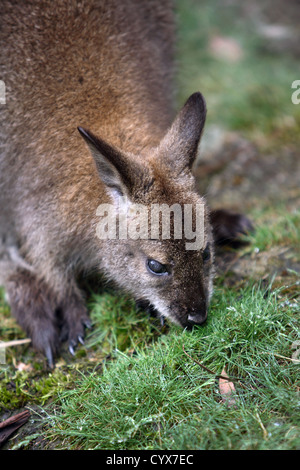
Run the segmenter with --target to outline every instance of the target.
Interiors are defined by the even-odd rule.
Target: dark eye
[[[210,260],[211,254],[209,245],[207,245],[202,254],[203,261],[204,263]]]
[[[147,262],[147,266],[151,273],[158,275],[163,275],[168,274],[168,270],[166,266],[157,261],[153,259],[148,259]]]

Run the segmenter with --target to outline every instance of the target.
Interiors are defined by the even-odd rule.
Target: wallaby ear
[[[112,195],[122,196],[128,194],[134,183],[134,169],[127,158],[117,149],[113,147],[100,138],[95,136],[89,131],[86,130],[78,126],[78,130],[88,145],[95,162],[100,178],[111,191]]]
[[[206,106],[205,101],[201,93],[198,92],[191,95],[183,107],[179,112],[172,125],[165,136],[161,141],[160,148],[167,162],[178,175],[185,170],[191,170],[192,166],[197,155],[198,147],[205,122],[206,116]]]

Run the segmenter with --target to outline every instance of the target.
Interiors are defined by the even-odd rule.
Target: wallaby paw
[[[61,341],[67,341],[68,343],[69,352],[74,356],[76,347],[80,344],[84,345],[85,330],[86,328],[91,329],[91,323],[84,305],[80,303],[80,301],[71,300],[66,306],[63,311],[63,324],[62,324],[60,337]]]
[[[220,245],[240,243],[242,236],[247,234],[254,230],[253,226],[251,222],[247,217],[242,214],[236,213],[227,210],[220,209],[211,212],[210,216],[210,220],[212,225],[213,230],[213,234],[215,243]]]
[[[26,270],[19,270],[9,278],[5,286],[11,309],[13,315],[24,330],[31,340],[34,348],[46,356],[49,366],[54,368],[54,358],[58,351],[60,342],[58,330],[56,322],[56,306],[54,297],[46,285],[35,277],[33,273]]]
[[[84,345],[85,330],[85,326],[86,322],[81,325],[78,325],[78,328],[74,331],[69,333],[68,338],[68,348],[70,353],[74,356],[75,354],[75,349],[78,345],[79,344]]]

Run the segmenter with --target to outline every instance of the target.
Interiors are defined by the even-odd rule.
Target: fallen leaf
[[[219,378],[219,389],[222,399],[222,401],[228,405],[229,406],[235,406],[236,401],[234,396],[236,391],[233,382],[231,382],[226,372],[225,368],[224,368],[221,373],[222,377]],[[228,377],[228,379],[227,379],[223,377]]]
[[[20,371],[25,371],[29,372],[33,370],[33,366],[30,364],[26,364],[22,362],[17,363],[14,359],[13,362],[13,364],[16,369]]]
[[[0,446],[8,439],[10,435],[14,432],[20,427],[24,425],[28,420],[30,416],[30,414],[29,410],[26,410],[13,416],[0,423]]]

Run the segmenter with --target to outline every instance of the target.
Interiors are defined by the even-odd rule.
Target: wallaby
[[[196,192],[192,170],[205,120],[206,110],[204,99],[200,93],[192,94],[178,114],[174,116],[174,61],[175,27],[172,1],[154,0],[2,0],[0,25],[1,63],[0,79],[4,81],[6,90],[6,104],[1,104],[0,132],[1,146],[0,169],[0,279],[6,290],[12,313],[30,337],[35,348],[44,353],[52,367],[61,342],[67,339],[71,353],[79,342],[83,342],[85,327],[90,324],[83,294],[77,284],[82,274],[99,271],[139,301],[144,302],[159,315],[187,328],[206,321],[214,274],[214,242],[226,238],[233,238],[250,227],[245,216],[220,211],[209,213],[205,200]],[[193,206],[192,224],[195,229],[197,204],[204,209],[201,226],[203,234],[202,245],[196,249],[186,249],[186,238],[174,237],[174,216],[170,223],[173,236],[156,238],[120,237],[101,239],[97,230],[100,218],[98,208],[105,203],[115,208],[117,214],[138,204],[150,209],[153,204]]]

